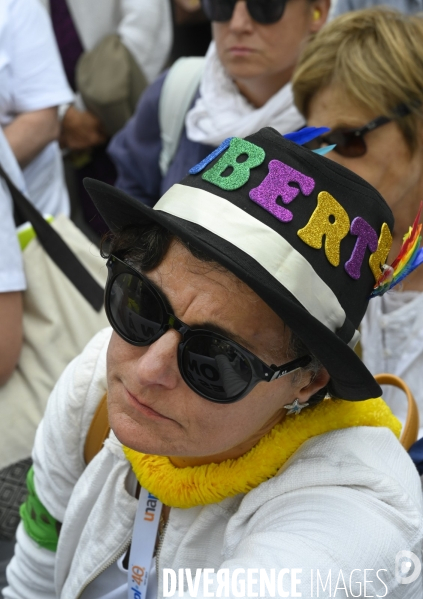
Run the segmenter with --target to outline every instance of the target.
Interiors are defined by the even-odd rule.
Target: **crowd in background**
[[[244,137],[268,125],[283,135],[306,126],[327,127],[332,131],[317,140],[318,146],[336,145],[327,157],[354,171],[378,189],[394,213],[396,225],[389,262],[398,254],[404,234],[418,213],[423,196],[423,21],[421,0],[338,0],[330,6],[330,0],[288,0],[282,18],[273,13],[260,18],[244,0],[234,3],[228,13],[220,14],[212,0],[167,0],[0,0],[0,165],[12,182],[44,216],[67,215],[96,246],[107,229],[82,184],[86,176],[111,184],[152,207],[161,195],[230,136]],[[373,374],[388,372],[401,376],[413,391],[423,418],[423,274],[417,270],[401,291],[374,300],[361,327],[363,359]],[[15,231],[26,222],[12,201],[11,188],[0,175],[0,390],[10,383],[19,365],[24,337],[27,284],[21,242]],[[14,540],[1,533],[12,488],[20,500],[37,422],[32,422],[27,431],[28,454],[15,459],[14,448],[0,442],[0,569],[7,563]],[[404,422],[407,407],[400,392],[387,390],[385,400]],[[49,352],[61,352],[59,347],[39,347],[47,362]],[[14,400],[0,395],[0,420],[5,417],[1,402]],[[25,456],[25,468],[12,471]],[[0,589],[5,582],[0,570]],[[3,424],[13,430],[13,422]]]

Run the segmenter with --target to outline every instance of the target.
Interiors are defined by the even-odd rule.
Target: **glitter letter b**
[[[284,163],[278,160],[271,160],[268,165],[269,173],[259,186],[250,191],[249,196],[252,200],[261,206],[282,222],[290,222],[293,217],[293,213],[276,202],[279,196],[284,204],[289,204],[299,193],[299,189],[288,184],[291,183],[297,183],[305,196],[310,195],[314,188],[315,184],[313,179],[290,167]]]
[[[237,138],[233,138],[230,143],[230,147],[214,166],[203,174],[202,178],[207,181],[225,190],[230,191],[238,189],[244,185],[249,180],[250,174],[250,170],[262,164],[265,158],[265,153],[263,149],[245,140]],[[242,154],[247,155],[247,159],[243,162],[238,162],[238,159]],[[233,170],[226,176],[222,175],[228,168]]]
[[[323,236],[325,236],[325,254],[330,263],[334,266],[338,266],[340,261],[340,241],[348,234],[350,227],[350,223],[348,215],[344,208],[326,191],[318,193],[318,204],[305,227],[299,230],[297,234],[306,244],[316,249],[321,249],[323,244]]]

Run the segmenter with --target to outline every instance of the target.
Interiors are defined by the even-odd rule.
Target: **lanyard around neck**
[[[154,552],[162,507],[162,503],[152,494],[148,492],[145,488],[141,489],[133,531],[128,570],[128,599],[146,599],[151,564]]]

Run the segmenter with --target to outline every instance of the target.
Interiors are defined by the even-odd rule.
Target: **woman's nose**
[[[138,381],[142,386],[155,385],[160,385],[169,389],[175,388],[181,378],[179,371],[177,357],[178,345],[181,339],[180,335],[174,330],[171,329],[156,341],[149,346],[147,351],[137,360],[137,375]]]
[[[247,4],[245,0],[238,0],[235,4],[233,12],[231,19],[229,23],[229,28],[234,32],[238,33],[251,31],[253,27],[253,21],[248,11]]]

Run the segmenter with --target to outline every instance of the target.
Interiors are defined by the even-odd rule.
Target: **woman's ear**
[[[320,30],[327,20],[331,4],[330,0],[316,0],[311,3],[312,23],[311,21],[310,33],[315,33]]]
[[[325,368],[321,368],[317,373],[306,372],[308,378],[308,382],[302,386],[297,390],[296,395],[300,403],[306,403],[310,398],[314,394],[327,385],[330,379],[330,375]]]

